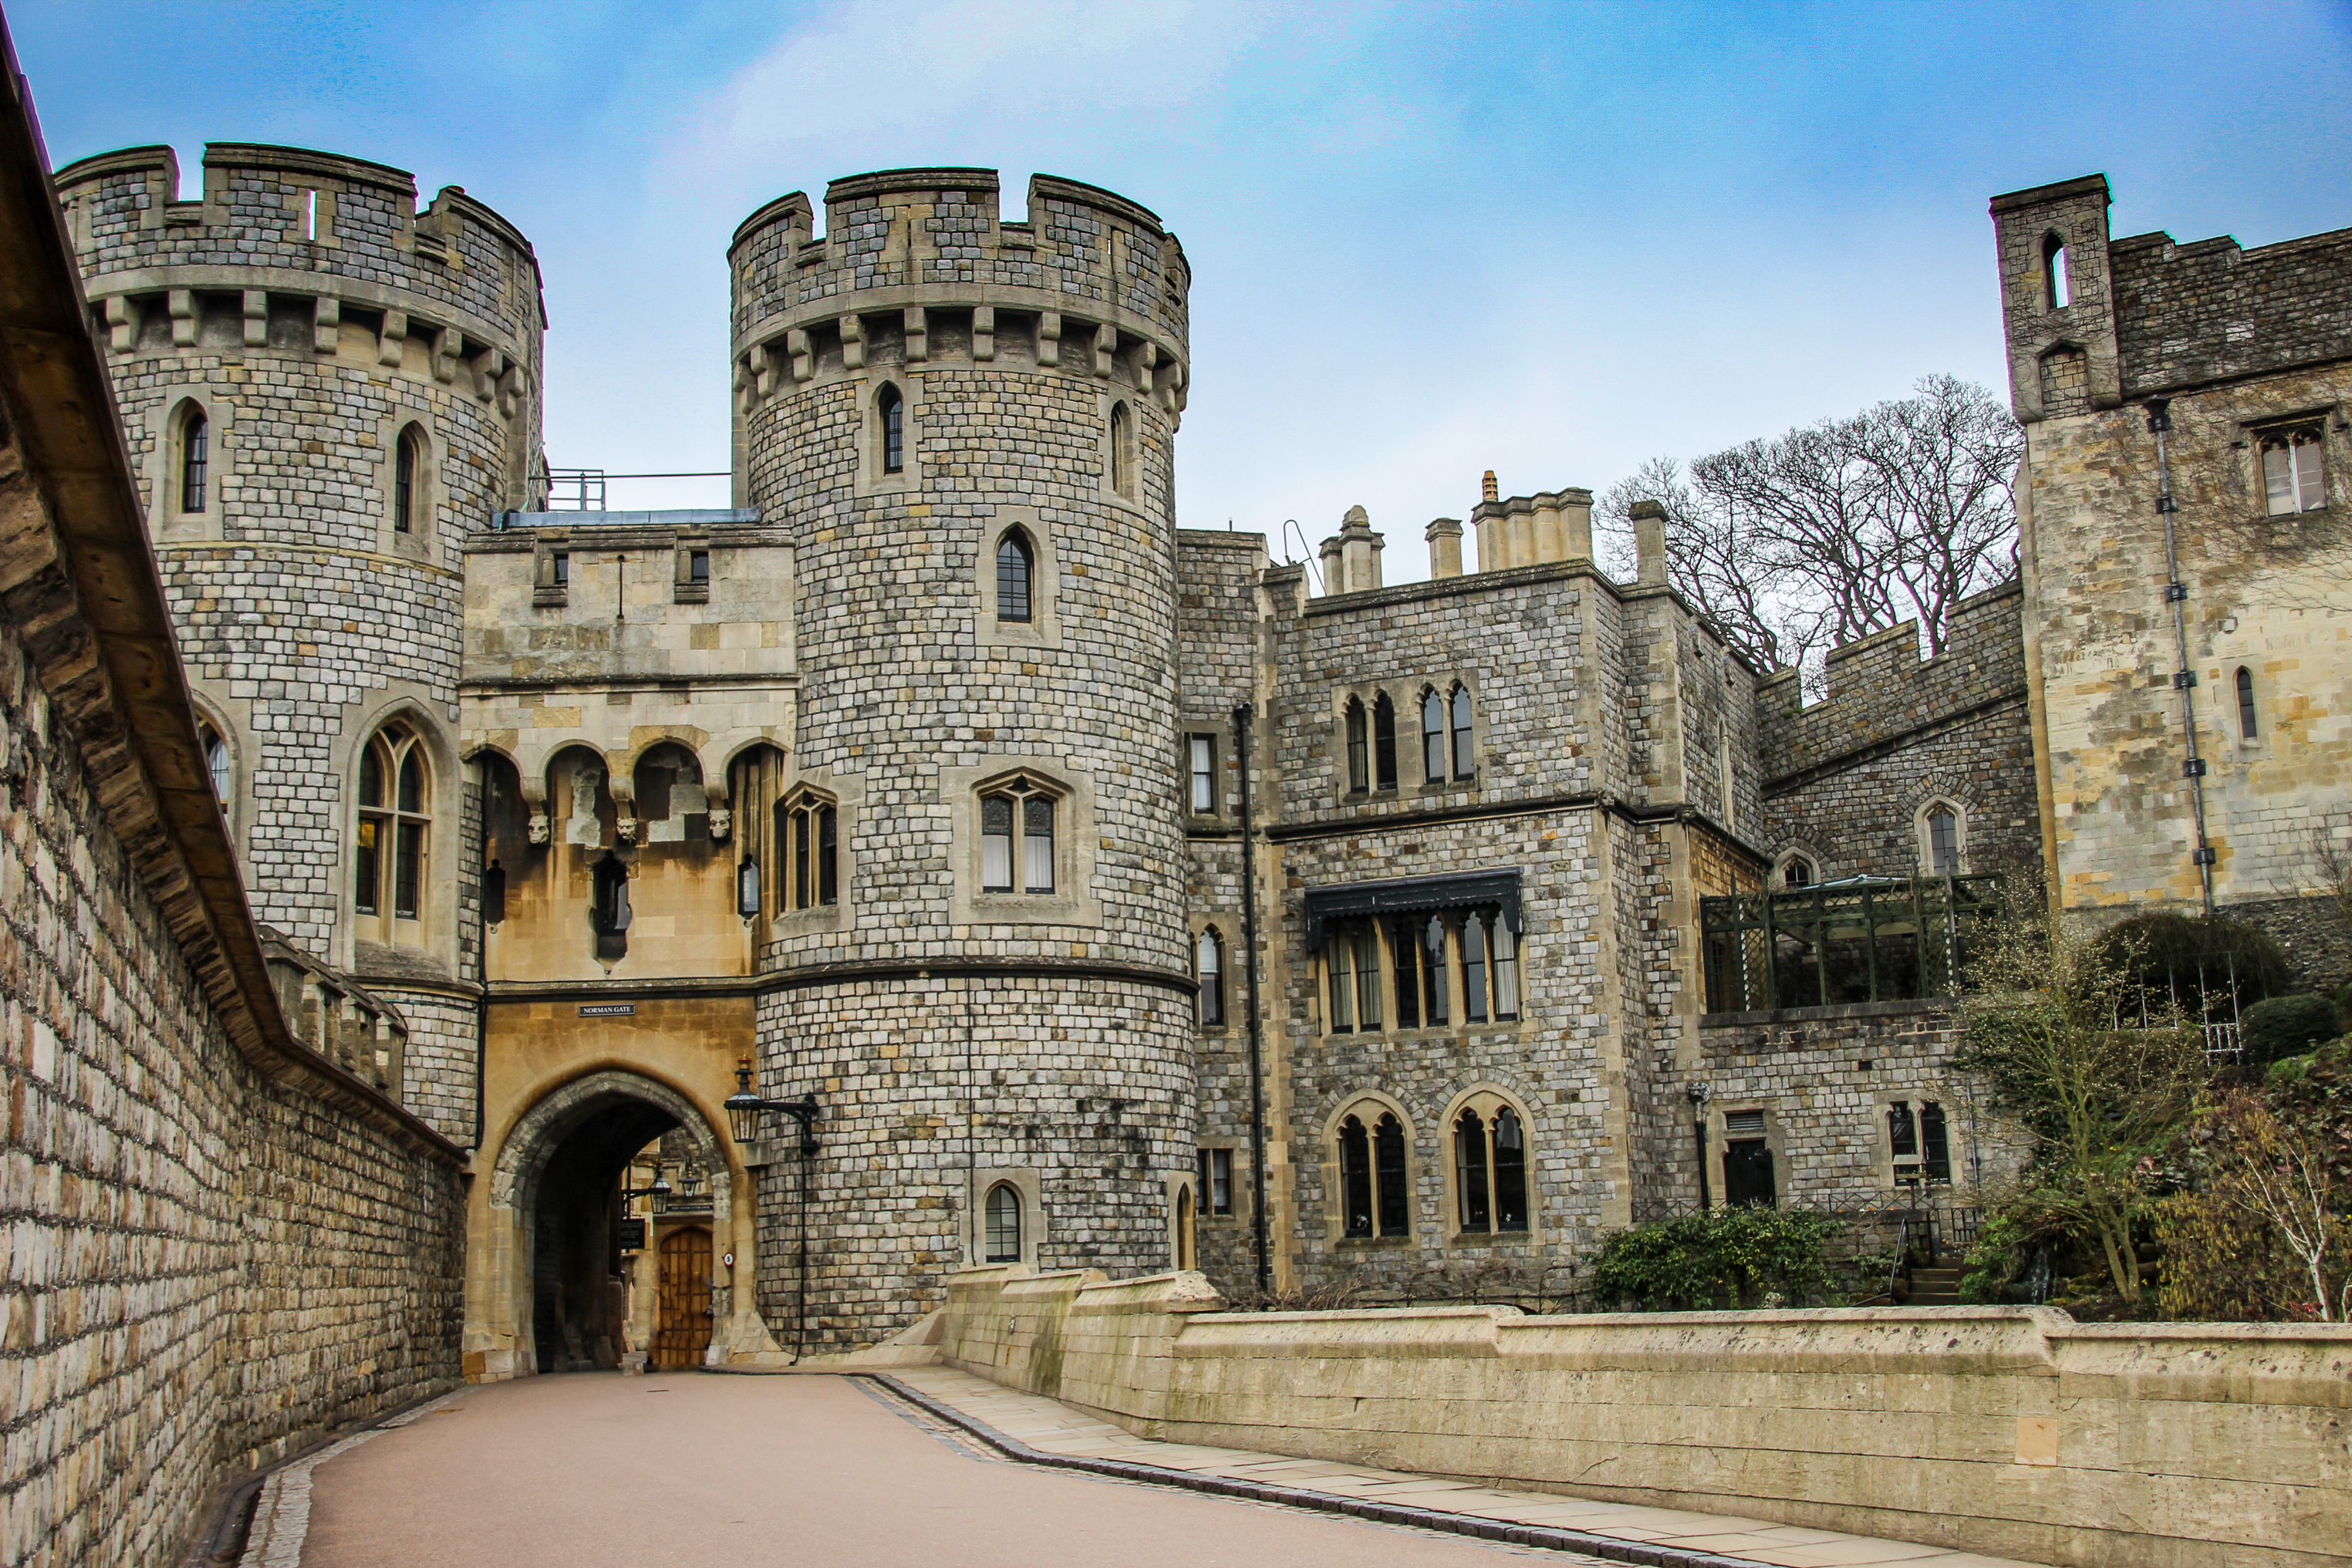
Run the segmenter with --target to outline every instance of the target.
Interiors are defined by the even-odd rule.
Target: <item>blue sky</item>
[[[1489,466],[1508,493],[1609,482],[1656,452],[1688,456],[1895,394],[1933,371],[2003,384],[1986,201],[1994,193],[2104,170],[2116,188],[2115,233],[2231,234],[2251,246],[2352,225],[2352,4],[1743,6],[875,0],[805,5],[588,0],[450,5],[16,0],[7,16],[57,161],[146,141],[175,144],[192,184],[205,140],[315,145],[412,169],[425,193],[459,183],[532,237],[547,280],[551,460],[621,471],[725,466],[728,382],[724,250],[735,224],[767,198],[869,169],[934,162],[999,167],[1011,217],[1037,169],[1113,188],[1153,208],[1181,238],[1195,270],[1193,392],[1178,448],[1181,522],[1328,535],[1355,503],[1388,535],[1391,579],[1421,575],[1427,519],[1466,513]],[[614,505],[709,503],[716,483],[615,489]]]

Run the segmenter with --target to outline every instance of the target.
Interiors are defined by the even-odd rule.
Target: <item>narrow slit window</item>
[[[1201,1150],[1202,1184],[1207,1213],[1213,1217],[1227,1217],[1233,1213],[1233,1151],[1227,1147]]]
[[[1375,1234],[1372,1172],[1370,1142],[1366,1128],[1359,1118],[1350,1114],[1341,1124],[1339,1142],[1344,1234],[1348,1237],[1370,1239]]]
[[[1456,1181],[1459,1204],[1459,1228],[1465,1233],[1486,1233],[1491,1228],[1488,1185],[1487,1136],[1484,1121],[1475,1109],[1465,1109],[1455,1126]]]
[[[2049,309],[2065,308],[2071,304],[2071,284],[2068,263],[2068,249],[2063,237],[2053,233],[2046,236],[2043,243],[2043,259],[2045,295]]]
[[[207,772],[217,801],[226,807],[229,799],[231,788],[231,766],[228,749],[221,735],[207,723],[200,723],[199,730]]]
[[[1134,492],[1134,465],[1131,413],[1124,402],[1115,404],[1110,416],[1109,430],[1113,489],[1118,495],[1132,498]]]
[[[1386,693],[1377,695],[1372,709],[1373,783],[1376,789],[1386,790],[1397,788],[1398,780],[1395,712],[1393,704]]]
[[[180,508],[185,514],[199,514],[206,511],[209,471],[209,438],[208,419],[200,411],[186,417],[182,433]]]
[[[1422,985],[1419,971],[1420,941],[1412,920],[1395,923],[1389,932],[1393,968],[1397,1027],[1403,1030],[1421,1026]]]
[[[880,452],[883,474],[889,475],[902,474],[904,468],[904,399],[896,387],[886,386],[880,393],[877,407],[880,427]]]
[[[838,810],[831,804],[821,804],[816,810],[817,845],[816,875],[816,900],[821,906],[831,906],[837,904],[839,894],[838,873]]]
[[[1520,1121],[1516,1112],[1507,1105],[1496,1112],[1492,1124],[1495,1229],[1498,1232],[1524,1232],[1528,1229],[1525,1138]]]
[[[302,212],[301,225],[302,236],[305,241],[315,241],[317,237],[317,217],[318,193],[315,188],[306,188],[300,192]]]
[[[996,616],[999,622],[1029,623],[1033,621],[1033,579],[1034,560],[1033,549],[1024,532],[1017,528],[1007,531],[1001,538],[996,550]]]
[[[1213,928],[1201,933],[1196,946],[1196,976],[1199,985],[1198,1019],[1202,1026],[1222,1026],[1225,1020],[1223,941]]]
[[[1360,794],[1368,791],[1369,782],[1367,716],[1362,702],[1350,697],[1345,712],[1345,743],[1349,792]]]
[[[2235,684],[2242,738],[2257,738],[2259,731],[2253,677],[2249,667],[2242,666],[2236,670]]]
[[[1443,917],[1433,915],[1423,931],[1425,961],[1423,967],[1423,1013],[1427,1026],[1439,1027],[1448,1023],[1448,1004],[1446,929]]]
[[[1451,729],[1454,778],[1457,779],[1468,779],[1475,776],[1475,756],[1472,698],[1466,687],[1458,685],[1454,688],[1451,700]]]
[[[413,425],[403,430],[396,445],[393,522],[395,532],[407,534],[414,532],[415,507],[423,437]]]

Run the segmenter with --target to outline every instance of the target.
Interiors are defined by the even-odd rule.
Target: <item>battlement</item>
[[[58,171],[53,180],[80,259],[87,294],[105,311],[118,352],[137,341],[140,310],[159,297],[180,296],[175,319],[189,319],[197,293],[240,293],[249,319],[266,320],[268,295],[295,296],[399,314],[403,327],[451,328],[511,361],[534,361],[544,317],[539,267],[529,241],[502,216],[457,186],[446,187],[420,212],[411,173],[361,159],[306,149],[214,142],[205,149],[203,196],[179,201],[179,161],[170,146],[134,147],[86,159]],[[318,319],[322,329],[333,326],[338,314],[322,304]]]
[[[1780,775],[1795,774],[1842,755],[1886,743],[1977,711],[1990,702],[2022,695],[2025,686],[2021,583],[2013,579],[1958,602],[1944,653],[1921,659],[1918,623],[1910,620],[1833,649],[1825,656],[1826,695],[1818,702],[1802,706],[1799,671],[1785,667],[1758,683],[1760,750]]]
[[[868,172],[832,182],[824,195],[825,233],[814,235],[814,209],[806,193],[794,192],[760,207],[737,231],[730,250],[739,386],[749,402],[832,372],[858,372],[872,363],[999,362],[1097,376],[1149,392],[1171,414],[1183,407],[1189,381],[1189,269],[1180,244],[1148,207],[1080,183],[1039,173],[1029,181],[1027,222],[1003,221],[995,171],[958,168],[920,168]]]

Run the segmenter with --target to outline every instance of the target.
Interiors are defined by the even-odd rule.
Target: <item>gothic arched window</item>
[[[980,800],[982,823],[982,892],[1050,894],[1055,889],[1055,796],[1024,779],[1017,779],[984,792]]]
[[[1109,429],[1112,487],[1117,495],[1132,498],[1135,492],[1132,416],[1126,402],[1121,402],[1114,405],[1109,419]]]
[[[1395,712],[1393,704],[1386,692],[1376,695],[1372,709],[1373,783],[1376,789],[1383,790],[1396,789],[1398,781]]]
[[[198,731],[208,775],[217,801],[226,810],[232,789],[232,763],[226,744],[221,734],[210,722],[199,719]]]
[[[1424,690],[1421,702],[1424,779],[1431,783],[1442,782],[1447,778],[1446,700],[1433,687]]]
[[[1023,1207],[1020,1193],[1011,1183],[1000,1183],[990,1188],[984,1207],[983,1261],[990,1263],[1016,1263],[1022,1260]]]
[[[1469,779],[1475,776],[1475,758],[1472,698],[1466,687],[1457,684],[1453,690],[1451,699],[1451,731],[1453,775],[1455,779]]]
[[[882,474],[895,475],[904,472],[905,441],[905,412],[903,396],[894,385],[885,384],[877,398],[878,452]]]
[[[1396,1115],[1373,1104],[1344,1117],[1339,1131],[1339,1192],[1343,1234],[1349,1238],[1399,1237],[1409,1235],[1410,1196],[1403,1130]],[[1373,1117],[1371,1128],[1366,1128],[1365,1117]]]
[[[1527,1156],[1524,1125],[1516,1109],[1491,1094],[1480,1094],[1460,1111],[1454,1126],[1456,1204],[1459,1228],[1465,1233],[1509,1233],[1528,1230]]]
[[[790,794],[778,807],[779,837],[784,862],[778,889],[778,912],[830,906],[839,903],[838,807],[831,798],[805,787]]]
[[[1369,790],[1370,781],[1367,717],[1364,706],[1359,698],[1349,697],[1345,712],[1345,736],[1349,792],[1360,794]]]
[[[2240,665],[2235,674],[2235,686],[2242,737],[2247,739],[2257,738],[2259,731],[2254,684],[2251,668]]]
[[[396,532],[404,534],[414,532],[425,442],[422,431],[412,423],[402,430],[396,445],[394,490],[393,526]]]
[[[401,921],[419,920],[422,891],[426,885],[431,794],[428,765],[421,737],[406,725],[396,721],[384,727],[362,747],[360,767],[358,837],[354,859],[354,909],[361,915]],[[376,940],[392,940],[389,932],[379,926]]]
[[[179,444],[179,510],[184,514],[200,514],[206,511],[209,473],[209,432],[207,417],[202,410],[192,406],[181,423]]]
[[[1028,623],[1033,620],[1032,586],[1034,564],[1034,549],[1024,531],[1015,527],[1003,534],[996,549],[996,619],[1001,622]]]

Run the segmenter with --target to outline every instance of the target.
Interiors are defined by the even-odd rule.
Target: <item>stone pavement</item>
[[[1780,1568],[1859,1568],[1898,1563],[1907,1568],[2022,1568],[2013,1560],[1734,1517],[1484,1487],[1472,1483],[1350,1464],[1286,1458],[1255,1451],[1144,1439],[1051,1399],[1011,1390],[980,1377],[941,1366],[893,1369],[887,1376],[951,1413],[1045,1455],[1119,1461],[1340,1499],[1391,1500],[1468,1521],[1499,1521],[1670,1550],[1673,1553],[1773,1564]],[[1568,1553],[1548,1551],[1542,1554],[1555,1562],[1576,1560]]]

